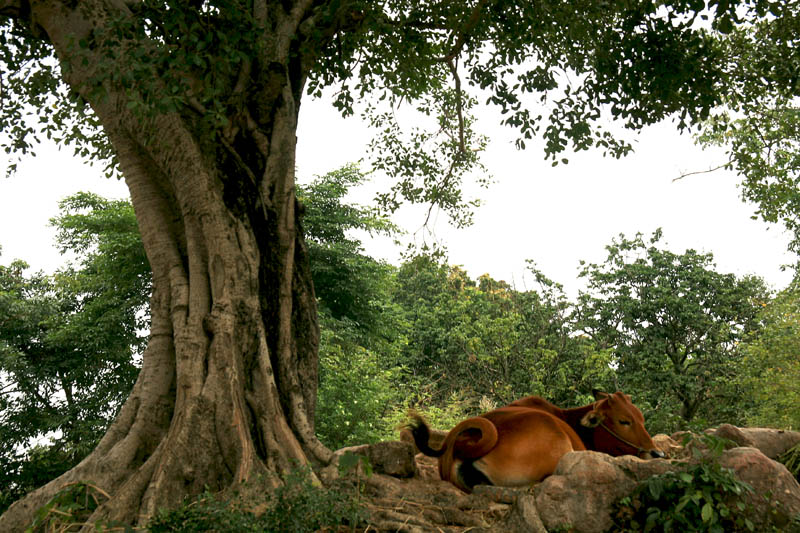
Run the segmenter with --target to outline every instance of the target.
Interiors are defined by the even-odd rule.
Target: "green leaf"
[[[343,454],[339,459],[338,466],[340,473],[346,473],[351,471],[355,469],[362,460],[363,456],[348,451]]]
[[[707,502],[702,508],[701,513],[701,517],[704,522],[708,522],[713,519],[715,515],[715,511],[711,503]]]

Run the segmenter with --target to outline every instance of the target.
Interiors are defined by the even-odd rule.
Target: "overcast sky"
[[[581,284],[576,278],[580,259],[603,261],[606,247],[617,234],[651,233],[660,226],[670,249],[679,253],[688,248],[714,253],[718,271],[761,275],[777,290],[789,283],[792,274],[779,268],[793,260],[786,250],[788,236],[778,227],[750,219],[755,208],[740,201],[736,174],[721,171],[697,175],[673,182],[681,173],[708,169],[724,161],[721,151],[701,151],[687,135],[680,136],[670,122],[649,128],[637,136],[636,153],[621,160],[602,157],[597,151],[569,155],[570,163],[553,168],[536,145],[522,152],[513,148],[514,132],[496,126],[490,114],[482,122],[483,131],[490,136],[490,146],[483,159],[495,181],[488,190],[466,184],[466,196],[482,199],[471,228],[457,230],[448,226],[446,215],[439,215],[433,228],[437,240],[448,248],[450,263],[462,265],[473,278],[485,273],[515,284],[518,289],[531,288],[525,274],[527,258],[533,260],[548,277],[563,284],[572,296]],[[44,145],[36,158],[24,158],[15,177],[0,179],[0,263],[7,264],[14,258],[24,259],[36,270],[54,271],[64,260],[53,247],[54,232],[47,221],[57,213],[57,202],[74,191],[89,190],[108,197],[127,197],[125,183],[103,178],[99,167],[90,167],[71,157],[69,149],[59,151]],[[298,178],[301,182],[362,158],[370,134],[357,118],[341,119],[326,102],[305,100],[302,107],[297,160]],[[395,219],[409,233],[405,240],[419,243],[432,237],[419,230],[424,218],[421,210],[405,209]],[[401,249],[385,239],[364,242],[369,254],[397,263]],[[361,203],[369,202],[372,192],[353,195]],[[373,188],[389,186],[378,181]]]
[[[530,146],[522,152],[514,147],[514,131],[497,126],[497,119],[490,113],[482,114],[481,128],[490,136],[490,144],[483,158],[495,182],[487,189],[467,185],[468,196],[481,198],[472,227],[457,230],[448,226],[445,214],[440,216],[434,229],[437,239],[448,247],[450,263],[463,265],[473,278],[486,273],[522,288],[532,288],[524,275],[527,259],[533,260],[548,277],[562,284],[573,297],[582,283],[577,278],[580,259],[600,262],[606,258],[605,246],[621,232],[632,238],[637,231],[649,235],[661,226],[668,248],[679,253],[689,248],[713,253],[719,271],[763,276],[776,290],[788,285],[792,272],[781,270],[782,265],[795,262],[786,250],[789,237],[781,227],[753,220],[754,206],[741,202],[736,173],[723,171],[694,175],[674,182],[682,173],[712,169],[725,161],[723,150],[701,150],[688,134],[680,135],[672,123],[661,123],[634,136],[635,153],[619,160],[604,157],[597,150],[568,155],[569,164],[554,167],[544,159],[541,146]],[[336,111],[317,101],[301,110],[301,125],[298,135],[298,179],[304,181],[362,157],[370,135],[357,119],[337,120]],[[403,228],[411,232],[407,240],[421,242],[425,232],[418,231],[425,218],[420,210],[408,210],[397,218]],[[371,253],[396,263],[402,249],[381,241],[365,243]]]

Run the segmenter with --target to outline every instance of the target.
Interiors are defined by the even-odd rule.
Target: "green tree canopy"
[[[756,215],[768,222],[783,224],[794,236],[789,246],[790,250],[800,253],[800,131],[798,127],[800,112],[797,99],[800,94],[800,55],[798,39],[800,35],[800,5],[796,2],[775,2],[769,7],[773,15],[733,31],[720,41],[724,55],[729,58],[725,75],[729,89],[724,105],[713,113],[698,137],[700,144],[724,146],[728,152],[727,167],[735,169],[743,178],[741,186],[743,199],[757,205]]]
[[[622,236],[607,247],[608,255],[604,264],[585,264],[581,274],[587,281],[587,290],[579,296],[580,327],[600,345],[614,348],[616,372],[621,387],[646,401],[657,412],[647,418],[672,430],[676,423],[685,424],[700,416],[736,403],[736,393],[729,387],[742,356],[739,344],[758,324],[758,312],[769,296],[762,279],[749,276],[741,278],[716,272],[712,255],[689,250],[679,255],[659,246],[661,234],[659,229],[647,243],[640,233],[633,240]],[[670,420],[668,414],[680,413],[683,422]]]
[[[539,285],[538,290],[518,291],[505,282],[495,280],[486,274],[473,281],[461,267],[447,265],[442,254],[415,255],[399,267],[395,301],[402,306],[409,324],[408,343],[403,348],[403,362],[433,403],[442,405],[454,397],[473,400],[484,398],[495,404],[505,404],[526,395],[538,394],[565,405],[575,405],[590,396],[592,388],[613,385],[608,353],[598,353],[590,339],[574,335],[569,303],[558,285],[531,266]]]
[[[381,322],[381,311],[379,302],[388,298],[385,280],[389,274],[388,266],[367,256],[356,232],[361,231],[370,236],[381,235],[391,236],[399,230],[384,215],[373,209],[345,202],[346,195],[354,188],[364,183],[367,177],[354,164],[350,164],[315,179],[306,186],[298,186],[298,197],[304,206],[303,226],[309,250],[309,257],[316,296],[334,319],[348,319],[366,329],[377,328]]]
[[[745,419],[749,425],[761,427],[774,427],[797,430],[800,426],[800,392],[797,387],[800,377],[800,299],[796,281],[763,307],[759,316],[763,326],[748,338],[743,348],[744,352],[739,378],[748,398],[752,398],[752,405],[748,406]]]
[[[10,501],[75,465],[95,446],[129,393],[138,371],[136,360],[141,357],[144,341],[142,329],[147,327],[147,305],[150,289],[150,271],[142,246],[132,208],[128,201],[110,201],[88,193],[79,193],[60,202],[60,214],[51,222],[58,228],[57,243],[63,252],[75,252],[80,260],[49,277],[41,273],[26,275],[27,264],[16,260],[7,267],[0,266],[0,378],[4,387],[0,396],[0,439],[5,444],[0,454],[3,494]],[[41,443],[37,448],[30,449],[31,442]]]

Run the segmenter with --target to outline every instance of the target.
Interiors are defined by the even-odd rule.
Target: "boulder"
[[[709,433],[719,437],[726,438],[733,441],[739,446],[757,448],[765,455],[771,459],[776,459],[783,453],[800,442],[800,432],[774,429],[770,428],[741,428],[728,424],[724,424]]]
[[[743,447],[755,447],[755,443],[742,429],[730,424],[722,424],[717,428],[706,431],[706,433],[713,435],[717,437],[727,439],[733,442],[738,446]]]
[[[344,448],[334,451],[331,461],[327,466],[320,470],[319,477],[323,484],[328,485],[338,479],[342,473],[339,468],[341,457],[349,453],[367,457],[367,451],[370,445],[361,445]],[[362,476],[365,475],[363,465],[359,464],[357,472]]]
[[[414,476],[417,472],[417,464],[414,457],[414,449],[409,443],[398,441],[385,441],[370,445],[363,445],[343,448],[335,451],[330,464],[320,471],[320,477],[324,483],[328,484],[339,478],[341,474],[339,466],[341,457],[348,453],[358,455],[368,459],[373,473],[382,474],[394,477],[405,478]],[[361,477],[365,476],[363,464],[359,463],[356,470]]]
[[[683,446],[678,441],[667,435],[663,434],[657,434],[652,437],[653,442],[658,450],[662,451],[667,458],[679,457],[683,450]]]
[[[632,456],[613,457],[595,452],[571,452],[563,457],[554,474],[535,487],[535,498],[539,517],[547,529],[570,527],[575,533],[600,533],[612,526],[611,512],[613,503],[633,491],[637,484],[653,476],[685,468],[685,463],[672,463],[663,459],[645,461]],[[774,525],[782,531],[791,531],[797,524],[791,522],[793,517],[800,515],[800,486],[791,474],[782,464],[770,459],[758,449],[751,447],[738,447],[724,451],[720,459],[720,465],[733,470],[740,479],[753,487],[753,492],[746,498],[750,506],[745,515],[761,530]]]
[[[535,487],[535,498],[540,518],[548,530],[566,527],[577,533],[599,533],[605,531],[612,525],[611,512],[613,503],[631,492],[642,479],[677,468],[664,459],[646,461],[632,456],[614,457],[594,451],[569,452],[560,461],[553,475],[547,478]]]
[[[759,449],[765,455],[771,459],[776,459],[782,454],[800,442],[800,432],[796,431],[782,430],[770,428],[753,428],[739,427],[728,424],[723,424],[718,427],[705,430],[703,433],[732,441],[734,446],[743,447],[751,447]],[[691,457],[690,448],[698,448],[705,451],[706,445],[696,438],[689,441],[687,450],[674,449],[668,457],[672,458]],[[684,443],[688,438],[697,436],[689,431],[682,431],[671,434],[671,439],[677,443]]]
[[[800,485],[784,465],[769,458],[758,449],[750,447],[740,447],[724,451],[720,460],[720,464],[735,471],[738,478],[752,486],[753,491],[746,500],[753,506],[747,517],[760,529],[771,524],[783,530],[788,527],[793,517],[800,516]]]
[[[368,447],[367,456],[370,461],[374,472],[400,478],[406,478],[414,476],[417,471],[414,447],[405,442],[397,441],[387,441],[385,442],[379,442]]]
[[[532,494],[524,494],[517,497],[510,511],[504,520],[493,525],[490,531],[501,531],[505,533],[548,533],[539,515],[535,498]]]

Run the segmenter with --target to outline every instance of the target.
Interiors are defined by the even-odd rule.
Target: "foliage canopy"
[[[579,324],[600,346],[613,346],[615,367],[620,386],[625,390],[637,390],[660,415],[679,413],[685,424],[711,409],[735,404],[736,389],[729,386],[739,369],[735,363],[743,358],[740,344],[758,325],[758,313],[769,297],[762,279],[754,277],[738,278],[732,274],[720,274],[714,270],[713,256],[691,250],[678,254],[659,247],[660,229],[646,243],[641,233],[631,240],[622,236],[607,247],[608,256],[604,264],[585,264],[581,275],[587,279],[589,289],[580,295]],[[734,409],[727,415],[736,416]]]
[[[320,97],[333,87],[333,103],[345,116],[361,111],[376,132],[374,165],[395,179],[391,191],[380,196],[383,206],[394,209],[404,200],[442,205],[457,222],[468,222],[470,202],[461,197],[460,183],[464,176],[480,166],[478,155],[486,144],[469,112],[479,101],[498,110],[501,123],[519,131],[518,148],[540,136],[545,140],[545,153],[557,165],[561,152],[596,147],[617,158],[631,151],[631,145],[605,125],[610,116],[628,129],[637,129],[675,115],[681,128],[705,119],[726,94],[723,52],[712,33],[697,28],[703,5],[683,0],[667,2],[524,2],[479,0],[472,2],[349,1],[316,2],[294,36],[297,50],[293,67],[308,76],[305,92]],[[116,171],[116,157],[88,103],[104,97],[110,86],[121,87],[128,95],[127,107],[141,114],[180,112],[207,134],[206,144],[228,139],[248,118],[257,121],[265,110],[247,101],[250,95],[273,84],[276,66],[258,63],[280,41],[269,33],[269,17],[258,1],[249,10],[237,0],[189,3],[166,0],[146,0],[104,17],[104,23],[70,42],[70,56],[57,63],[53,50],[37,26],[14,16],[0,20],[0,67],[4,80],[0,129],[9,136],[2,141],[6,153],[29,153],[42,135],[73,146],[78,155],[105,162],[108,172]],[[727,32],[745,19],[738,2],[709,2],[713,27]],[[403,127],[395,111],[405,105],[429,119],[410,129]],[[62,79],[91,61],[91,74],[81,87],[65,88]],[[763,17],[772,3],[761,1],[747,4],[747,15]],[[13,1],[4,12],[14,15]]]
[[[78,264],[66,266],[51,277],[40,273],[26,274],[27,264],[16,260],[7,267],[0,266],[0,377],[3,386],[0,397],[0,438],[5,444],[1,454],[3,497],[14,498],[43,483],[77,463],[95,446],[130,391],[136,376],[144,342],[141,331],[146,328],[150,280],[149,270],[131,205],[126,201],[110,201],[88,193],[80,193],[61,201],[61,213],[51,222],[58,228],[57,243],[62,252],[72,251],[80,258]],[[53,442],[26,450],[30,441],[52,438]]]

